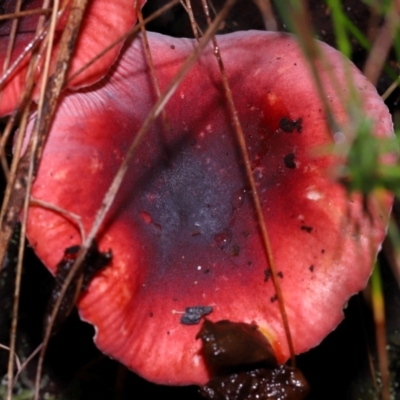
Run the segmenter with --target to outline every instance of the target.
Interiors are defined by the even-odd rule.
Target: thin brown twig
[[[278,24],[272,7],[271,0],[253,0],[259,9],[263,17],[264,23],[266,30],[271,31],[278,31]]]
[[[12,385],[14,373],[14,361],[17,331],[18,315],[19,303],[20,287],[22,272],[22,260],[19,256],[20,256],[23,248],[24,243],[24,239],[21,232],[18,252],[18,258],[16,272],[15,285],[13,297],[13,304],[11,324],[10,331],[10,353],[8,363],[7,375],[8,379],[7,390],[7,400],[12,400]],[[28,110],[26,107],[22,120],[22,125],[26,124],[28,116]],[[20,135],[18,139],[17,147],[20,149],[22,145],[22,135]]]
[[[399,85],[400,83],[400,75],[399,77],[392,82],[392,83],[381,96],[383,101],[386,101],[391,94],[392,94]]]
[[[18,370],[20,370],[21,366],[21,363],[19,358],[17,354],[15,354],[15,363]],[[10,351],[10,348],[9,347],[4,345],[0,343],[0,348],[5,350]]]
[[[215,35],[211,38],[214,46],[214,53],[217,59],[220,71],[228,106],[234,126],[242,157],[246,171],[246,176],[251,189],[252,197],[260,229],[267,260],[270,268],[272,278],[276,292],[284,329],[290,354],[291,362],[292,366],[295,367],[295,355],[292,337],[289,324],[288,317],[285,306],[283,293],[279,281],[278,274],[274,259],[271,245],[259,196],[252,169],[249,155],[247,149],[245,135],[240,121],[238,115],[224,65],[221,53]],[[207,0],[201,0],[208,25],[212,24],[208,9]]]
[[[181,0],[181,3],[187,13],[188,14],[192,29],[193,34],[196,40],[199,41],[199,31],[201,35],[202,33],[195,19],[191,3],[191,0],[184,0],[186,1]]]
[[[383,25],[380,29],[376,37],[371,49],[363,71],[366,77],[376,86],[378,80],[384,64],[393,42],[394,34],[399,24],[400,18],[396,5],[397,0],[392,5],[385,17],[385,21]]]
[[[142,36],[144,47],[146,59],[149,67],[152,80],[157,97],[157,98],[161,98],[161,93],[160,88],[156,74],[155,68],[153,60],[145,26],[142,13],[139,7],[137,8],[138,22],[139,22]],[[169,124],[165,108],[162,111],[162,117],[164,121],[165,126],[169,126]]]
[[[17,108],[13,112],[11,116],[8,120],[7,124],[0,141],[0,156],[4,174],[8,182],[10,182],[9,172],[9,167],[6,160],[5,152],[5,148],[15,122],[19,115],[19,109],[24,109],[32,95],[34,86],[34,80],[33,71],[35,71],[39,62],[41,55],[40,50],[38,54],[33,53],[31,61],[26,74],[26,82],[23,91],[17,104]],[[7,77],[11,75],[12,71],[17,67],[24,57],[20,55],[11,68],[8,68],[8,63],[4,63],[3,73],[0,82],[0,100],[3,92],[1,90],[2,86],[7,82]],[[24,50],[23,54],[27,55],[27,48],[35,52],[36,47],[40,42],[39,38],[43,38],[43,33],[47,31],[43,26],[43,21],[39,21],[37,28],[37,34],[34,40],[36,44],[33,46],[32,42]],[[8,203],[7,196],[4,197],[2,207],[2,215],[1,220],[2,220],[5,207]],[[13,185],[10,184],[6,189],[10,191],[12,189]],[[15,161],[16,164],[18,160],[18,156]]]
[[[23,11],[20,11],[8,14],[0,15],[0,21],[6,20],[9,19],[17,19],[33,15],[45,15],[51,13],[52,9],[50,8],[41,8],[39,9],[35,9]]]
[[[3,65],[3,69],[2,73],[4,74],[5,72],[8,68],[15,42],[16,35],[18,27],[18,19],[14,19],[12,22],[11,31],[10,31],[6,54],[5,59]],[[22,0],[18,0],[15,7],[15,14],[18,14],[20,10],[22,4]],[[0,101],[1,99],[2,93],[0,93]]]
[[[53,116],[58,102],[59,97],[65,81],[70,62],[86,8],[88,0],[74,0],[71,5],[66,26],[61,38],[60,45],[53,74],[48,81],[45,92],[45,97],[43,101],[43,114],[38,116],[33,132],[34,140],[32,147],[32,160],[26,160],[33,178],[39,160],[40,160]],[[48,343],[44,341],[38,364],[35,387],[35,400],[38,400],[39,396],[41,374],[43,365],[44,355]],[[29,199],[24,202],[27,210]]]
[[[133,28],[106,47],[100,52],[91,60],[85,64],[74,73],[69,78],[66,82],[66,84],[71,81],[99,59],[109,51],[117,45],[128,38],[133,38],[137,35],[141,28],[142,23],[137,23]],[[180,0],[171,0],[170,2],[156,11],[150,16],[143,20],[143,25],[145,25],[157,18],[172,7],[180,2]]]
[[[49,25],[52,20],[47,20],[46,24],[44,19],[45,15],[41,15],[37,25],[35,37],[26,45],[24,49],[9,68],[2,75],[0,81],[0,91],[5,86],[9,78],[20,65],[27,56],[31,52],[35,51],[42,42],[44,47],[46,46]],[[64,13],[68,4],[68,0],[63,0],[63,5],[58,12],[58,21]],[[48,7],[50,0],[45,0],[43,5],[43,9],[48,9]]]
[[[7,182],[9,181],[9,177],[10,167],[9,167],[5,151],[7,143],[9,139],[11,133],[14,126],[15,121],[16,113],[13,113],[8,120],[6,125],[2,133],[0,140],[0,156],[1,164],[4,176]]]
[[[35,72],[40,62],[43,52],[48,41],[46,36],[43,41],[43,46],[39,49],[35,47],[27,70],[24,90],[21,94],[18,105],[8,123],[5,132],[2,137],[0,151],[4,152],[5,146],[15,121],[21,111],[23,116],[19,125],[17,144],[14,156],[9,173],[7,177],[7,184],[0,215],[1,226],[0,245],[0,270],[3,262],[7,246],[15,224],[18,218],[23,203],[26,180],[25,174],[27,170],[28,156],[24,159],[20,159],[21,155],[22,141],[25,134],[32,93],[33,93],[36,75]],[[38,23],[37,31],[42,32],[47,32],[47,27],[41,18]],[[46,82],[42,80],[42,86]],[[45,7],[49,0],[46,1]]]
[[[40,344],[28,357],[19,367],[16,374],[15,375],[14,379],[13,386],[15,386],[20,375],[27,366],[37,354],[38,354],[42,347],[42,344]]]
[[[15,351],[17,331],[20,291],[22,273],[22,269],[25,247],[26,225],[29,203],[30,192],[33,181],[36,146],[34,145],[31,149],[31,155],[28,172],[24,177],[26,180],[26,187],[23,189],[25,198],[24,199],[20,238],[18,252],[14,297],[11,329],[10,352],[10,360],[12,360]],[[54,0],[54,6],[50,25],[49,38],[47,42],[48,47],[44,64],[44,70],[42,82],[42,91],[40,101],[44,98],[44,88],[50,64],[52,46],[57,18],[58,0]],[[12,393],[14,377],[14,372],[13,363],[9,360],[8,377],[7,400],[12,400]],[[39,131],[33,133],[33,139],[32,143],[38,142],[37,136],[39,135]],[[46,0],[45,5],[47,7],[47,2],[50,0]],[[28,106],[26,110],[28,113]]]
[[[38,32],[31,41],[24,49],[18,57],[1,77],[0,82],[0,91],[5,86],[9,78],[31,51],[34,51],[45,37],[47,33],[47,26],[44,26],[39,33]]]
[[[386,347],[387,343],[386,338],[387,337],[386,332],[385,302],[382,290],[380,270],[379,263],[376,263],[374,273],[373,271],[372,284],[373,291],[372,300],[372,307],[375,324],[375,330],[377,351],[378,355],[379,369],[381,377],[381,393],[380,393],[382,400],[390,400],[390,386],[389,363],[387,351]]]
[[[19,151],[14,156],[3,202],[0,215],[0,269],[5,256],[7,246],[13,231],[14,227],[17,222],[21,211],[25,196],[26,182],[26,174],[29,168],[30,161],[29,156],[32,143],[30,140],[26,153],[22,157]],[[41,129],[41,134],[35,155],[35,163],[38,164],[51,121],[52,115],[54,112],[61,89],[57,86],[59,82],[56,78],[60,75],[64,74],[68,66],[67,62],[62,65],[58,62],[55,67],[56,72],[51,80],[49,80],[49,90],[42,90],[42,97],[44,92],[46,93],[46,103],[48,107],[43,118],[37,119],[34,129]],[[48,35],[43,39],[43,45],[37,53],[35,51],[32,56],[26,76],[25,89],[21,95],[21,99],[14,114],[18,114],[20,108],[25,109],[30,107],[31,97],[36,79],[36,69],[42,57],[42,53],[46,50],[46,45],[48,42]],[[49,32],[45,23],[46,28],[42,27],[43,21],[39,20],[39,24],[37,30],[41,32]],[[25,133],[26,124],[21,125],[19,131],[19,135],[23,136]],[[64,0],[63,7],[58,13],[57,18],[59,18],[64,12],[67,2]],[[40,84],[44,85],[48,83],[43,78]],[[70,30],[65,29],[64,34]],[[78,33],[73,32],[74,36]],[[72,51],[70,48],[66,51]]]
[[[23,363],[22,363],[17,354],[15,354],[15,365],[17,369],[12,386],[16,386],[15,385],[20,375],[26,367],[39,352],[42,346],[42,344],[40,344],[26,359]],[[10,351],[10,348],[2,344],[0,344],[0,348],[4,349],[5,350]]]
[[[86,237],[84,226],[82,220],[82,218],[78,215],[48,202],[34,198],[31,195],[30,201],[30,205],[37,206],[50,210],[62,215],[77,225],[82,241],[84,241]]]
[[[12,24],[8,42],[7,47],[6,55],[4,60],[2,74],[7,70],[10,62],[12,52],[15,44],[15,40],[18,27],[18,19],[13,19]],[[0,154],[1,162],[3,169],[5,175],[8,176],[8,164],[6,158],[5,153],[1,150]],[[15,6],[15,15],[19,12],[22,4],[22,0],[18,0]],[[0,90],[0,103],[4,94]]]
[[[17,263],[14,295],[13,300],[12,321],[10,335],[10,356],[9,360],[8,371],[7,400],[12,400],[12,393],[14,377],[14,365],[13,361],[15,354],[18,321],[19,305],[21,284],[22,270],[23,261],[25,246],[26,220],[26,216],[24,216],[21,225],[21,230],[19,243]]]

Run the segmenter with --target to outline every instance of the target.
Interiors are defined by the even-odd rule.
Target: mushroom
[[[135,24],[137,17],[135,6],[131,0],[113,1],[98,0],[89,2],[71,63],[68,76],[72,77],[78,70],[98,54],[105,47],[111,44],[124,34]],[[25,84],[27,69],[31,52],[24,52],[34,40],[40,14],[34,14],[20,18],[15,42],[8,66],[12,66],[15,61],[19,62],[17,67],[5,75],[0,102],[0,116],[8,115],[16,106]],[[119,54],[122,43],[115,46],[85,70],[68,82],[68,87],[75,89],[95,83],[106,73]],[[3,66],[5,61],[12,27],[12,20],[6,20],[0,27],[0,65]],[[56,27],[53,55],[57,54],[61,34],[66,27],[68,6],[73,2],[69,1],[64,14],[60,19]],[[23,11],[39,9],[43,6],[43,0],[30,0],[23,3]],[[16,2],[5,2],[4,7],[4,14],[12,14],[15,10]],[[138,0],[137,4],[142,7],[146,0]],[[44,65],[40,64],[36,75],[39,76],[40,70]],[[37,100],[38,93],[36,89],[33,98]],[[18,58],[24,56],[21,60]]]
[[[96,326],[95,342],[101,350],[149,380],[169,384],[204,384],[209,377],[196,335],[200,326],[180,324],[181,315],[189,307],[213,307],[207,318],[212,321],[227,320],[255,324],[268,339],[280,364],[289,358],[289,350],[259,228],[225,98],[221,77],[213,49],[209,45],[166,105],[166,117],[155,120],[132,160],[114,203],[97,237],[100,251],[113,250],[111,265],[98,273],[77,303],[81,318]],[[382,192],[374,194],[365,205],[360,194],[349,194],[329,173],[344,161],[323,151],[333,143],[333,132],[329,129],[323,103],[307,61],[295,38],[286,34],[250,31],[219,36],[218,41],[239,118],[242,124],[282,289],[295,351],[301,353],[318,344],[343,318],[342,310],[349,298],[365,286],[378,250],[384,237],[392,196]],[[141,39],[125,45],[120,58],[103,80],[87,89],[64,94],[52,127],[32,192],[34,197],[80,216],[86,231],[90,229],[97,210],[132,141],[157,98]],[[374,135],[381,137],[393,135],[391,117],[375,89],[359,71],[338,52],[323,43],[318,43],[326,63],[315,65],[328,103],[339,126],[350,122],[345,102],[351,94],[344,73],[349,73],[361,99],[363,111],[373,122]],[[78,226],[63,214],[36,204],[29,209],[27,233],[34,250],[54,275],[65,249],[81,242]],[[185,59],[195,48],[197,42],[149,33],[150,46],[161,91],[166,88]]]

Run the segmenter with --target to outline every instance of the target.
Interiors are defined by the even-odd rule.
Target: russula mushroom
[[[166,105],[166,119],[157,119],[139,146],[108,216],[97,238],[101,251],[113,250],[111,265],[98,273],[78,302],[81,317],[95,326],[97,347],[149,380],[170,384],[204,384],[209,377],[196,336],[200,326],[180,324],[180,317],[188,307],[213,307],[208,319],[252,323],[267,337],[279,362],[284,363],[290,355],[273,285],[241,158],[226,102],[219,68],[210,44]],[[321,99],[307,61],[294,37],[285,34],[251,31],[219,36],[218,41],[239,118],[242,124],[282,289],[295,351],[301,353],[318,344],[343,319],[342,310],[350,296],[364,287],[371,272],[373,261],[383,239],[392,198],[387,192],[370,196],[367,215],[361,195],[350,194],[328,174],[341,160],[322,152],[333,142]],[[124,46],[122,56],[102,81],[87,89],[63,96],[48,139],[32,194],[36,198],[79,215],[87,232],[105,194],[130,144],[157,98],[141,39]],[[374,88],[361,73],[338,52],[323,43],[318,44],[326,62],[316,66],[328,104],[339,125],[350,121],[345,102],[349,97],[349,89],[345,82],[345,68],[360,96],[364,112],[373,122],[374,135],[381,137],[392,135],[391,116]],[[30,207],[28,219],[28,237],[37,254],[54,274],[65,249],[81,242],[78,227],[63,214],[36,204]],[[149,38],[157,78],[162,92],[197,43],[188,39],[177,39],[150,33]]]
[[[135,23],[137,19],[136,9],[132,0],[113,1],[101,0],[97,0],[89,2],[69,70],[68,77],[72,77],[76,72],[106,47],[111,44],[128,31]],[[19,63],[17,68],[12,73],[8,74],[3,84],[0,102],[0,116],[7,115],[15,108],[25,84],[28,64],[32,52],[28,52]],[[119,54],[123,42],[114,47],[68,83],[69,88],[77,88],[92,84],[100,79],[108,70]],[[39,17],[38,13],[20,18],[15,41],[8,66],[9,67],[23,55],[27,46],[31,44],[34,39]],[[5,61],[10,38],[12,20],[6,20],[0,24],[0,65],[3,67]],[[73,1],[69,1],[66,10],[57,25],[53,50],[53,58],[57,53],[61,36],[66,25],[68,9]],[[28,11],[42,8],[44,0],[30,0],[23,3],[22,11]],[[4,14],[12,14],[15,10],[16,2],[12,1],[4,4]],[[142,7],[146,0],[138,0],[137,4]],[[38,91],[32,96],[37,99]],[[43,67],[41,62],[39,69]],[[36,71],[39,77],[40,71]]]

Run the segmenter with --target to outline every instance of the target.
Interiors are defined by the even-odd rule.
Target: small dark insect
[[[268,282],[271,276],[271,274],[272,274],[270,269],[268,268],[264,270],[264,282]]]
[[[201,318],[209,314],[213,311],[213,307],[211,306],[195,306],[193,307],[189,307],[185,309],[185,313],[181,316],[180,323],[184,325],[194,325],[200,323]]]
[[[289,153],[289,154],[285,156],[283,160],[286,167],[290,169],[295,169],[296,167],[295,158],[295,154],[293,153]]]
[[[306,233],[311,233],[313,229],[313,227],[302,225],[301,228],[301,230],[308,232]]]
[[[55,320],[53,324],[53,333],[57,331],[58,329],[68,316],[72,310],[80,294],[86,290],[95,274],[109,265],[112,259],[112,255],[111,250],[102,254],[99,250],[95,241],[88,251],[79,271],[74,277],[69,286],[62,301]],[[66,279],[77,257],[80,247],[77,245],[65,249],[63,258],[59,263],[57,267],[57,273],[55,277],[55,284],[50,297],[45,318],[45,325],[48,323],[54,307],[60,295],[61,290]]]
[[[291,133],[295,130],[299,133],[301,133],[302,129],[302,118],[298,118],[297,120],[291,120],[286,117],[284,117],[280,119],[279,124],[279,128],[281,128],[284,132]]]

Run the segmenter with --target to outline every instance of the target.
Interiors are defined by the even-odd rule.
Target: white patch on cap
[[[103,163],[100,159],[98,152],[95,152],[91,158],[90,157],[90,162],[89,167],[90,171],[93,175],[100,171],[102,171],[104,167]]]
[[[323,195],[319,192],[317,190],[311,189],[312,190],[307,190],[306,194],[306,198],[313,201],[317,201],[323,198]]]
[[[194,366],[198,367],[200,364],[200,356],[196,354],[193,357],[193,362]]]

